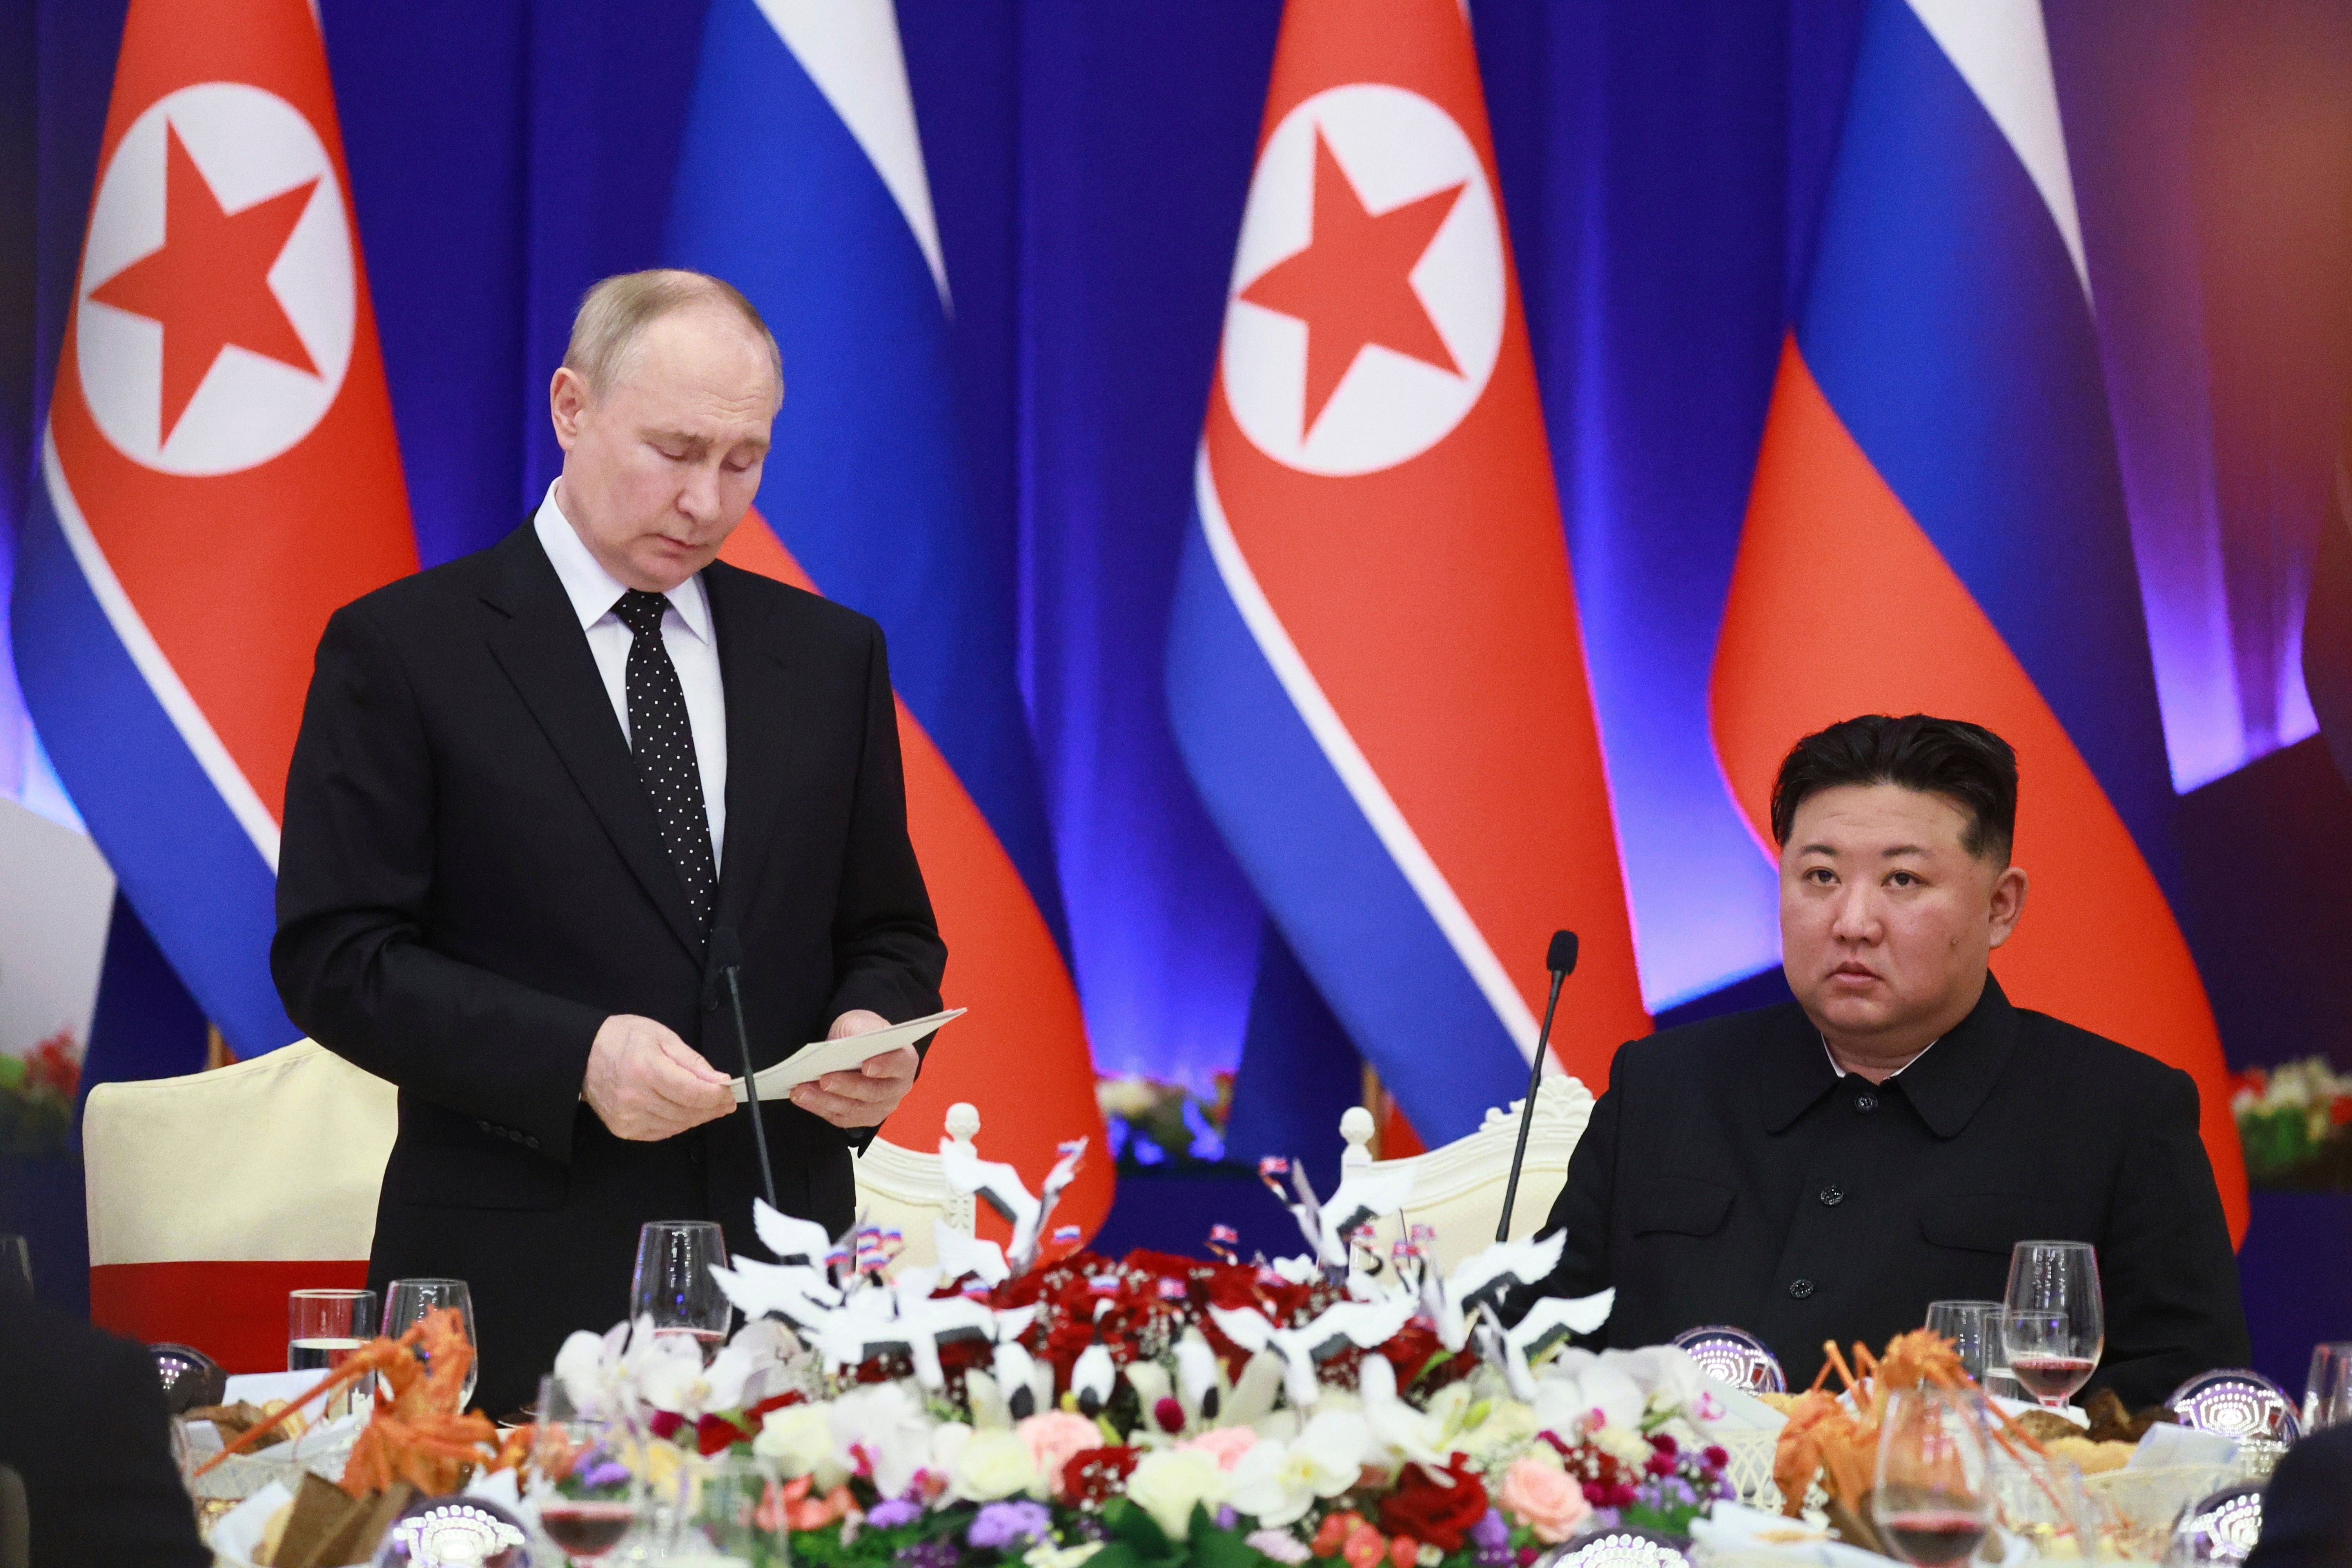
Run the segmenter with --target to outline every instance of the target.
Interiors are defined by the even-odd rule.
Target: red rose
[[[698,1453],[705,1458],[723,1451],[737,1443],[750,1441],[754,1435],[724,1415],[712,1414],[702,1416],[697,1426],[697,1445]]]
[[[1402,1486],[1381,1502],[1380,1527],[1392,1535],[1407,1535],[1450,1553],[1459,1550],[1470,1528],[1483,1519],[1490,1507],[1486,1489],[1463,1456],[1455,1455],[1445,1471],[1432,1473],[1424,1465],[1407,1466]]]
[[[1083,1450],[1071,1457],[1064,1466],[1063,1479],[1065,1495],[1073,1502],[1099,1504],[1114,1494],[1137,1466],[1140,1455],[1132,1447],[1109,1447]]]

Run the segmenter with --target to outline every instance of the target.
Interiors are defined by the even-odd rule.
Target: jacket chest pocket
[[[1921,1228],[1924,1238],[1932,1246],[2009,1257],[2017,1240],[2044,1237],[2064,1238],[2063,1227],[2055,1227],[2046,1207],[2020,1194],[1988,1193],[1937,1195],[1923,1205]]]
[[[1639,1190],[1629,1207],[1633,1234],[1637,1237],[1663,1234],[1706,1237],[1721,1229],[1736,1196],[1730,1187],[1689,1177],[1668,1176],[1653,1178]]]

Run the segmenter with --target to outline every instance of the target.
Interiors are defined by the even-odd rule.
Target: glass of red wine
[[[1930,1568],[1964,1562],[1974,1553],[1993,1521],[1995,1501],[1989,1451],[1976,1391],[1925,1385],[1891,1394],[1881,1426],[1872,1503],[1873,1520],[1885,1545],[1905,1562]]]
[[[2011,1375],[2048,1409],[2062,1409],[2092,1375],[2104,1351],[2104,1310],[2095,1253],[2090,1243],[2031,1239],[2014,1244],[2002,1322]]]
[[[657,1220],[643,1224],[632,1286],[631,1320],[651,1319],[656,1336],[684,1335],[698,1345],[707,1365],[726,1342],[733,1308],[710,1271],[710,1265],[726,1261],[722,1229],[716,1222]]]
[[[588,1419],[572,1402],[560,1378],[550,1376],[542,1379],[531,1447],[531,1487],[542,1530],[548,1539],[576,1562],[596,1561],[625,1539],[644,1510],[644,1482],[627,1458],[638,1447],[620,1423]]]

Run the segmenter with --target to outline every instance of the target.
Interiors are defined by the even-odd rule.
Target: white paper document
[[[913,1043],[962,1015],[967,1009],[955,1008],[880,1030],[809,1045],[781,1062],[761,1070],[755,1077],[761,1100],[783,1100],[792,1088],[831,1072],[854,1069],[871,1058]],[[738,1103],[747,1100],[744,1080],[740,1077],[730,1080],[730,1091]]]

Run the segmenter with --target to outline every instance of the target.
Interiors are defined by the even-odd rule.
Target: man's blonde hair
[[[583,378],[592,396],[601,396],[610,388],[643,331],[656,320],[685,310],[713,306],[733,312],[764,346],[782,394],[782,374],[780,348],[754,306],[743,294],[721,279],[684,269],[656,268],[606,278],[587,290],[576,314],[562,363]]]

